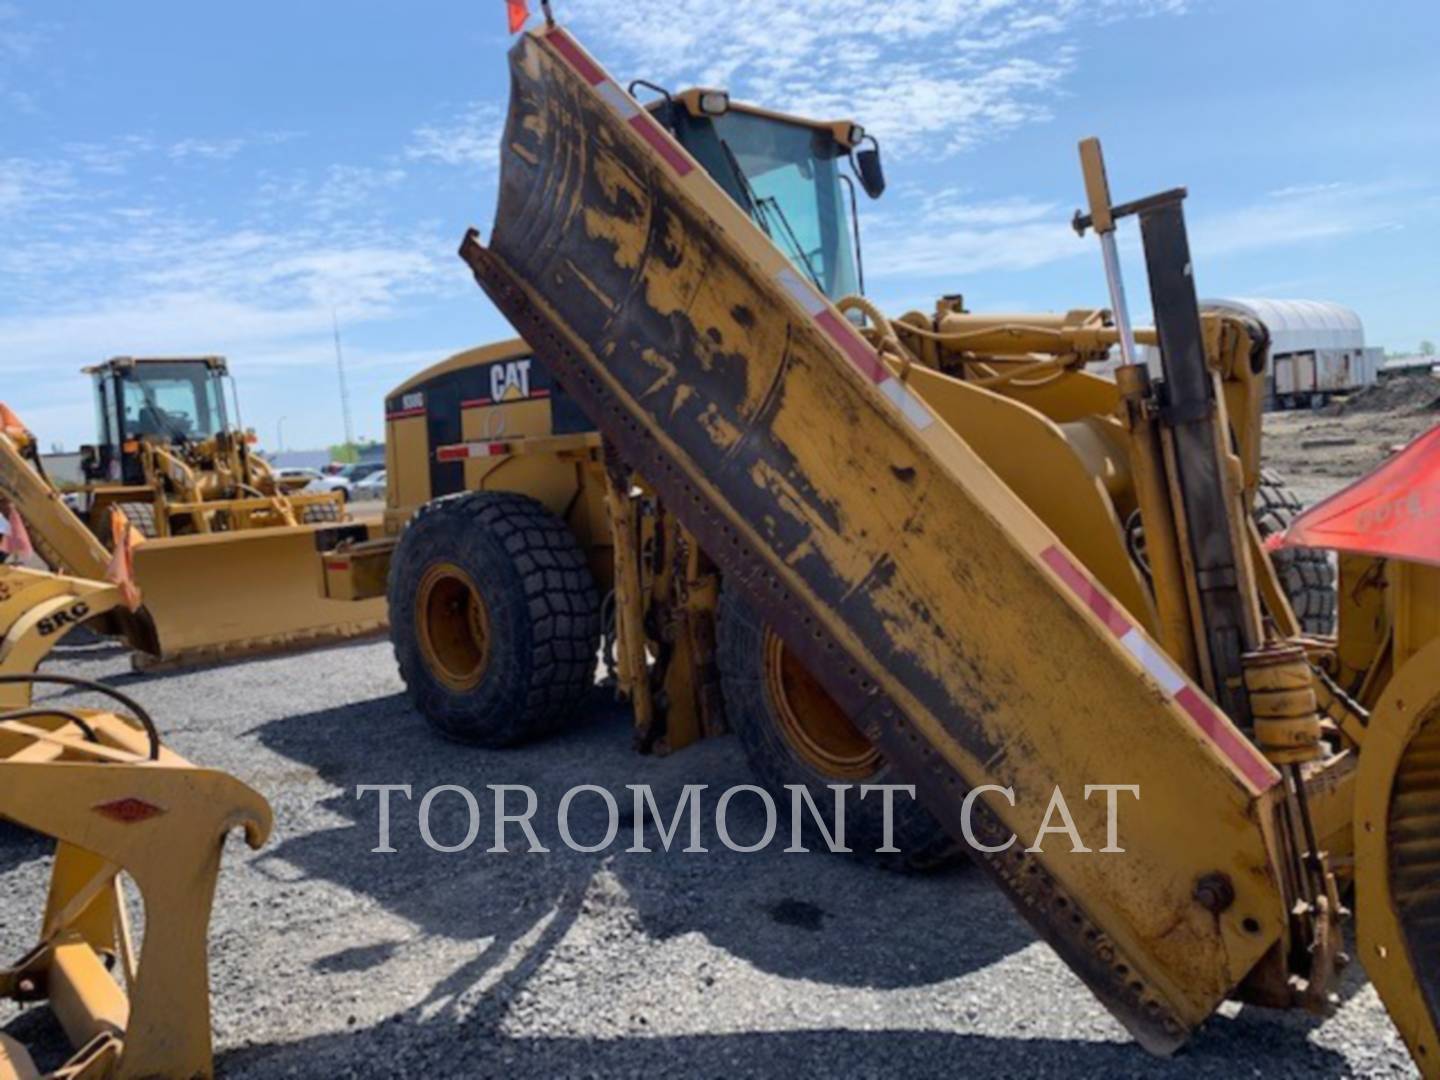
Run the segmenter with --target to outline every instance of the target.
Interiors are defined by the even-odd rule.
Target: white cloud
[[[452,166],[478,166],[484,169],[492,169],[497,165],[505,115],[503,107],[495,102],[483,101],[472,103],[458,110],[444,121],[425,124],[414,131],[405,152],[406,159],[418,161],[432,161]]]
[[[153,153],[156,148],[154,141],[146,135],[131,134],[118,136],[101,142],[71,142],[63,144],[62,149],[66,160],[78,169],[109,176],[123,175],[134,160]]]
[[[402,186],[407,178],[406,170],[389,164],[370,166],[347,164],[333,164],[321,170],[298,169],[279,172],[261,171],[256,186],[259,207],[269,216],[287,218],[295,213],[320,222],[340,218],[352,220],[358,215],[368,215],[381,205],[378,201]]]
[[[1049,104],[1075,66],[1076,55],[1066,36],[1077,22],[1183,10],[1182,0],[913,0],[793,0],[784,4],[730,4],[704,0],[676,0],[663,4],[613,0],[578,0],[566,5],[566,21],[618,79],[639,77],[676,88],[689,84],[724,86],[738,98],[805,115],[856,118],[895,151],[943,156],[969,148],[997,134],[1050,117]],[[502,106],[485,100],[464,106],[445,119],[416,128],[406,158],[490,169],[496,166],[505,117]]]
[[[710,0],[675,0],[667,4],[635,3],[630,0],[574,0],[566,15],[578,34],[621,79],[637,76],[672,85],[695,83],[726,86],[738,97],[805,114],[853,116],[900,151],[928,151],[938,156],[968,148],[989,136],[1049,116],[1047,104],[1076,63],[1069,35],[1080,22],[1183,10],[1180,0],[849,0],[793,0],[784,4],[718,4]]]
[[[41,36],[34,28],[28,29],[20,25],[20,11],[17,6],[11,3],[0,3],[0,58],[15,61],[27,59],[32,53]]]
[[[285,143],[300,137],[300,133],[291,131],[266,131],[249,133],[237,136],[209,137],[186,137],[169,145],[165,152],[172,161],[228,162],[246,150]]]
[[[1069,224],[1072,206],[1020,197],[977,201],[966,190],[952,187],[926,193],[907,187],[864,220],[866,276],[878,281],[935,278],[953,279],[989,272],[1030,270],[1077,256],[1095,256],[1093,240],[1079,241]],[[1314,244],[1403,226],[1434,215],[1437,207],[1428,191],[1397,182],[1346,183],[1332,182],[1289,186],[1251,202],[1228,208],[1189,212],[1188,229],[1195,258],[1202,260]],[[1122,232],[1122,250],[1139,267],[1140,245],[1135,229],[1128,227]]]
[[[214,161],[227,161],[236,156],[246,146],[246,140],[238,137],[205,139],[192,137],[183,139],[171,145],[166,153],[173,160],[200,159]]]
[[[111,182],[78,159],[43,162],[15,158],[0,162],[0,214],[8,240],[0,249],[0,364],[25,410],[53,407],[58,425],[44,429],[42,439],[75,442],[88,437],[88,407],[74,371],[82,364],[118,353],[227,353],[255,371],[255,396],[285,401],[283,388],[306,367],[333,363],[332,312],[360,342],[346,354],[358,368],[389,364],[392,350],[364,348],[365,332],[467,285],[451,264],[452,236],[384,219],[384,194],[405,177],[402,169],[338,166],[299,179],[299,203],[278,215],[240,209],[220,217],[137,183],[143,174]],[[327,413],[311,426],[323,434],[331,423]],[[265,376],[264,371],[282,368],[293,374]]]
[[[1000,270],[1027,270],[1089,251],[1068,226],[1064,211],[1055,203],[1034,201],[1021,197],[990,201],[972,200],[963,191],[948,189],[933,194],[899,201],[895,207],[869,216],[864,223],[866,274],[873,279],[954,277]]]
[[[64,198],[72,188],[73,180],[70,168],[63,162],[37,160],[26,158],[0,159],[0,219],[29,213],[43,204]]]
[[[1305,183],[1287,186],[1271,191],[1267,194],[1274,199],[1289,199],[1299,197],[1308,197],[1341,190],[1346,186],[1339,182],[1322,182],[1320,183]]]
[[[1416,214],[1424,212],[1425,195],[1405,184],[1389,181],[1361,183],[1334,182],[1296,185],[1273,192],[1263,201],[1197,216],[1189,228],[1197,257],[1219,257],[1259,250],[1279,248],[1401,227]]]

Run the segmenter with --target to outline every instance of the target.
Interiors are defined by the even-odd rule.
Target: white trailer
[[[1268,407],[1289,408],[1324,405],[1332,395],[1348,393],[1377,382],[1383,350],[1365,345],[1362,321],[1352,309],[1330,302],[1304,300],[1228,299],[1204,300],[1202,307],[1250,316],[1265,326],[1271,340],[1266,369]]]

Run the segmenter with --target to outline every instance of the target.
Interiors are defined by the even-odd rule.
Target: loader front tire
[[[550,735],[574,719],[593,685],[601,630],[598,593],[581,548],[565,524],[533,498],[508,492],[473,492],[427,504],[409,523],[392,558],[388,589],[391,635],[400,672],[416,708],[446,737],[487,747],[510,746]]]
[[[757,781],[775,798],[783,821],[788,821],[792,785],[804,785],[831,834],[835,835],[835,796],[829,785],[851,784],[844,798],[845,844],[858,854],[875,858],[902,869],[924,869],[948,861],[956,847],[937,820],[916,801],[897,791],[893,798],[892,844],[900,853],[877,853],[884,843],[884,805],[880,791],[861,799],[859,786],[907,783],[854,725],[769,626],[756,615],[744,599],[728,587],[720,595],[717,655],[727,719],[741,744]],[[808,810],[802,808],[809,847],[824,851],[825,840]]]
[[[1336,609],[1336,574],[1328,551],[1310,548],[1286,548],[1272,553],[1271,557],[1278,576],[1303,631],[1310,634],[1327,635],[1334,632]],[[1265,468],[1261,475],[1254,502],[1253,514],[1262,538],[1285,530],[1302,509],[1302,503],[1277,472]]]
[[[131,525],[142,535],[147,538],[155,538],[158,534],[154,504],[149,502],[121,502],[115,504]]]

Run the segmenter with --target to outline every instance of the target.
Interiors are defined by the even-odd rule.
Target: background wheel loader
[[[231,829],[241,829],[252,847],[260,847],[271,829],[271,809],[261,796],[229,775],[195,767],[164,746],[153,719],[134,701],[101,683],[35,672],[40,662],[71,629],[126,611],[120,587],[13,566],[0,566],[0,830],[16,824],[56,839],[48,896],[37,929],[37,944],[20,958],[0,957],[0,998],[50,1005],[71,1046],[63,1060],[37,1062],[25,1046],[0,1032],[0,1080],[115,1080],[156,1076],[181,1080],[212,1075],[206,935],[224,841]],[[109,708],[76,708],[67,697],[32,701],[35,685],[55,685],[108,698]],[[143,937],[132,934],[127,893],[132,888],[143,906]],[[15,897],[6,898],[6,919],[20,919]]]
[[[38,555],[54,570],[84,578],[105,579],[113,545],[111,509],[118,508],[145,541],[134,553],[134,576],[145,598],[145,636],[128,635],[140,665],[208,662],[311,646],[380,632],[385,622],[383,603],[339,604],[317,596],[315,553],[345,537],[366,538],[372,525],[350,519],[338,494],[297,491],[283,483],[254,451],[226,401],[227,364],[219,357],[156,359],[122,357],[85,370],[93,377],[99,428],[97,442],[81,449],[85,482],[73,511],[46,475],[32,435],[14,423],[0,438],[0,494],[22,514]]]
[[[1096,141],[1080,146],[1089,209],[1075,224],[1100,237],[1112,309],[1043,317],[975,316],[953,301],[891,319],[857,296],[836,301],[683,146],[663,117],[641,108],[569,34],[549,21],[516,44],[496,222],[487,246],[472,229],[460,250],[482,287],[599,430],[612,493],[658,497],[698,567],[753,610],[954,837],[972,836],[971,857],[1147,1050],[1175,1052],[1225,1000],[1326,1011],[1343,962],[1346,878],[1356,882],[1361,956],[1422,1072],[1440,1076],[1440,865],[1434,841],[1440,792],[1433,742],[1440,707],[1440,573],[1372,547],[1384,583],[1341,605],[1337,637],[1304,634],[1251,516],[1260,474],[1259,407],[1264,331],[1243,319],[1199,312],[1180,189],[1113,206]],[[1052,792],[1100,784],[1134,784],[1145,807],[1120,821],[1111,856],[1068,845],[1019,848],[1048,818]],[[1131,329],[1116,257],[1116,224],[1132,216],[1140,224],[1155,330]],[[1070,802],[1080,836],[1108,835],[1105,801]],[[1083,370],[1116,344],[1124,361],[1111,382]],[[1137,340],[1159,344],[1163,378],[1135,362]],[[504,442],[494,431],[462,443],[467,459]],[[617,623],[632,562],[616,552]],[[612,510],[618,548],[628,528],[623,505]]]
[[[759,781],[784,799],[786,784],[806,784],[820,806],[833,806],[828,783],[898,783],[894,769],[737,590],[722,589],[713,563],[640,477],[605,456],[595,425],[521,339],[460,352],[411,378],[386,396],[387,496],[383,539],[326,555],[327,595],[338,598],[388,596],[391,632],[402,676],[418,709],[446,736],[495,747],[542,737],[582,715],[603,633],[609,633],[619,687],[635,703],[636,743],[642,751],[665,752],[733,728]],[[885,187],[876,141],[852,121],[816,121],[736,103],[718,89],[662,93],[652,112],[735,203],[788,256],[795,271],[834,302],[860,291],[864,279],[855,183],[877,198]],[[1065,319],[1016,315],[977,320],[952,299],[944,309],[989,332],[966,351],[933,349],[924,362],[958,371],[969,358],[998,364],[1036,355],[1102,360],[1116,339],[1097,312],[1076,312]],[[1333,571],[1326,553],[1301,549],[1278,553],[1276,569],[1307,631],[1328,633],[1334,621]],[[1063,490],[1048,490],[1055,449],[1050,424],[1014,422],[999,412],[984,437],[1029,461],[1027,487],[1056,514],[1065,514]],[[1300,506],[1276,474],[1252,471],[1247,490],[1263,535],[1281,532]],[[909,802],[895,835],[910,862],[927,864],[953,845],[932,814]],[[1115,406],[1102,380],[1086,377],[1058,380],[1048,393],[1065,419]],[[873,799],[848,808],[847,827],[870,850],[880,846],[884,809]],[[1078,430],[1096,454],[1088,467],[1103,473],[1119,455],[1113,434]],[[1106,551],[1137,605],[1140,587],[1128,552]],[[1143,541],[1133,496],[1122,504],[1142,563]],[[1031,389],[1019,383],[996,392],[1022,402]],[[1073,523],[1077,532],[1111,525],[1090,515]]]

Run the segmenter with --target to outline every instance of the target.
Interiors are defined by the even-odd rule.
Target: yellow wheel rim
[[[766,628],[763,648],[765,695],[785,740],[802,760],[826,776],[839,780],[861,780],[872,776],[879,770],[882,760],[878,751],[853,724],[840,707],[773,631]]]
[[[417,635],[427,666],[438,680],[452,690],[463,692],[473,689],[483,679],[489,660],[490,633],[488,610],[470,575],[454,564],[438,563],[427,569],[417,589],[416,610]]]

